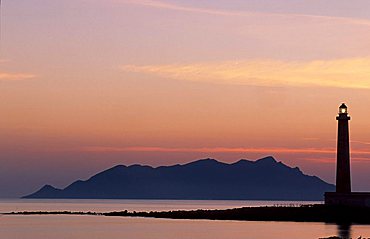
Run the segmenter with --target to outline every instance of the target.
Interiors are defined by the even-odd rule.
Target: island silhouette
[[[323,200],[324,192],[335,190],[335,186],[325,182],[318,177],[305,175],[298,167],[292,168],[281,162],[277,162],[273,157],[269,156],[255,161],[243,160],[229,164],[212,159],[204,159],[181,165],[153,167],[138,165],[125,166],[119,165],[99,173],[85,181],[78,180],[65,188],[61,189],[46,185],[36,192],[23,198],[33,198],[64,199],[68,198],[81,199],[177,199],[200,200]]]

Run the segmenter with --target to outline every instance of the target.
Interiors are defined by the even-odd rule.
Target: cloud
[[[361,141],[357,141],[351,140],[350,142],[352,143],[364,145],[370,145],[370,142]]]
[[[12,61],[9,59],[0,58],[0,64],[8,63]]]
[[[184,148],[164,147],[148,147],[144,146],[132,147],[121,147],[99,146],[89,146],[76,149],[81,152],[94,153],[127,153],[131,152],[136,153],[197,153],[214,153],[212,154],[221,153],[245,153],[269,155],[280,154],[301,155],[302,160],[319,162],[322,163],[333,163],[337,160],[335,156],[336,152],[336,148],[287,148],[276,147],[268,148],[245,148],[237,147],[233,148],[223,147]],[[363,149],[355,149],[351,151],[352,161],[357,162],[370,162],[370,151]],[[302,157],[303,154],[309,157]]]
[[[121,1],[130,4],[139,5],[148,7],[164,9],[180,11],[198,13],[202,13],[214,15],[235,16],[239,15],[242,13],[228,11],[209,9],[203,8],[187,7],[175,4],[163,2],[162,1],[146,0],[123,0]]]
[[[23,80],[35,78],[36,76],[32,74],[17,73],[1,72],[0,73],[0,81],[8,81]]]
[[[307,61],[300,62],[296,61],[260,60],[217,62],[204,63],[184,64],[154,65],[126,65],[120,67],[124,72],[142,73],[177,80],[184,80],[214,83],[243,85],[264,86],[298,86],[298,87],[311,86],[347,88],[370,89],[370,58],[350,58],[346,59]]]
[[[161,152],[165,153],[184,152],[192,152],[205,153],[209,152],[216,153],[310,153],[331,154],[335,154],[335,149],[327,148],[329,149],[305,148],[229,148],[223,147],[201,148],[189,148],[155,147],[117,147],[95,146],[85,147],[81,148],[81,151],[88,152],[96,152],[100,153],[111,152]],[[365,151],[361,151],[361,153],[370,154],[370,152]]]
[[[301,18],[314,19],[328,21],[335,21],[342,24],[352,24],[359,25],[370,26],[370,21],[365,19],[353,18],[343,17],[327,16],[321,15],[299,14],[283,13],[285,14],[273,13],[256,12],[240,11],[233,11],[213,9],[206,8],[190,7],[162,1],[152,0],[120,0],[121,2],[148,7],[163,9],[178,11],[197,13],[214,15],[223,16],[238,16],[242,17],[259,16],[275,17],[286,18]]]

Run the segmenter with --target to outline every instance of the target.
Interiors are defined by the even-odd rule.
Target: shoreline
[[[122,211],[106,212],[101,213],[95,212],[52,211],[29,211],[4,213],[1,215],[79,215],[102,216],[131,217],[153,218],[174,219],[193,219],[216,220],[254,221],[266,221],[299,222],[316,222],[348,224],[356,223],[357,224],[370,224],[370,208],[352,207],[346,207],[330,206],[318,204],[314,205],[302,205],[297,207],[281,206],[246,207],[220,210],[205,210],[201,209],[195,210],[156,211],[144,212],[138,212],[134,211],[130,212],[126,210]]]

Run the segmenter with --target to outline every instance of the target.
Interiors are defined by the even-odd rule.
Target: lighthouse
[[[339,108],[339,112],[336,118],[338,125],[337,138],[337,142],[336,179],[336,192],[325,192],[325,205],[331,205],[345,207],[370,207],[370,192],[352,192],[351,188],[350,155],[349,132],[349,122],[351,118],[348,114],[348,109],[345,103],[342,103]]]
[[[350,193],[351,191],[350,163],[350,158],[349,135],[349,122],[350,118],[348,114],[347,106],[343,103],[339,108],[339,113],[336,118],[338,122],[337,145],[337,163],[336,186],[336,193]]]

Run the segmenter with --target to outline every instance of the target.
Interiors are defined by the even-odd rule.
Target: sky
[[[58,0],[3,0],[1,12],[0,70],[0,197],[18,197],[32,192],[47,184],[62,188],[79,179],[86,179],[98,172],[118,164],[142,164],[154,166],[180,164],[203,158],[211,158],[230,163],[243,159],[255,160],[270,155],[290,166],[300,168],[304,173],[317,176],[333,184],[335,180],[337,113],[341,102],[347,103],[351,118],[350,131],[353,189],[357,191],[370,191],[370,43],[370,1],[366,0],[156,0]]]

